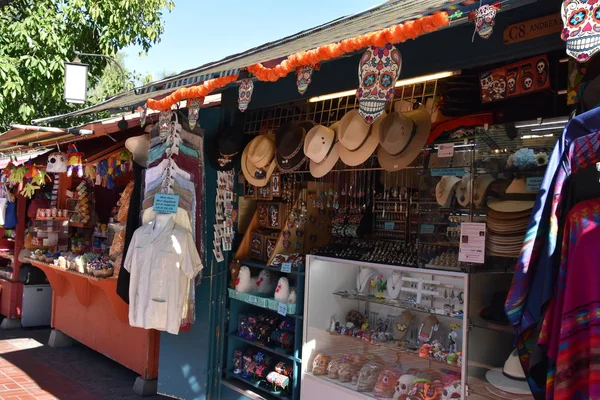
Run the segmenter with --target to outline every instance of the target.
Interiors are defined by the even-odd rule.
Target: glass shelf
[[[246,343],[250,345],[258,348],[262,350],[270,352],[284,358],[286,358],[292,361],[301,362],[299,358],[295,357],[288,352],[284,349],[280,347],[274,347],[265,345],[258,342],[249,340],[245,338],[239,336],[234,333],[230,333],[229,337],[242,342]]]

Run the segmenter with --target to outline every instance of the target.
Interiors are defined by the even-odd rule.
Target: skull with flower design
[[[469,15],[470,19],[475,21],[476,28],[475,29],[481,38],[486,39],[490,38],[493,32],[493,29],[495,25],[495,19],[499,6],[498,4],[493,5],[489,5],[485,4],[487,5],[483,5]]]
[[[562,5],[561,14],[564,26],[561,36],[566,43],[566,52],[575,59],[580,62],[587,62],[600,48],[600,0],[565,0]]]
[[[187,101],[188,115],[188,120],[189,124],[192,129],[194,128],[197,122],[199,113],[200,106],[204,103],[204,98],[195,98],[193,99],[188,99]]]
[[[243,112],[247,109],[251,99],[254,87],[253,81],[250,79],[245,79],[240,82],[238,97],[238,106],[239,110]]]
[[[313,67],[311,66],[303,66],[296,69],[297,77],[297,84],[298,92],[302,95],[305,93],[312,79]]]
[[[402,64],[402,60],[400,52],[393,45],[389,44],[384,47],[379,48],[372,46],[365,52],[361,58],[359,65],[359,86],[357,90],[357,98],[359,105],[359,113],[367,123],[373,123],[384,111],[386,103],[392,99],[396,81],[400,73]]]

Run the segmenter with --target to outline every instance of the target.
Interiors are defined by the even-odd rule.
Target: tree
[[[163,12],[173,10],[174,0],[14,0],[0,7],[0,128],[5,128],[11,123],[29,123],[33,118],[59,114],[75,110],[77,106],[66,103],[63,98],[64,76],[64,62],[74,59],[73,48],[81,52],[102,54],[114,57],[119,50],[129,45],[139,45],[145,51],[159,41],[164,29],[162,18]],[[82,61],[90,65],[90,77],[101,76],[108,61],[100,57],[87,57]]]

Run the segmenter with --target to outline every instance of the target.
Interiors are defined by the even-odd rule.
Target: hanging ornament
[[[475,23],[475,30],[473,34],[472,41],[474,41],[475,33],[478,33],[481,38],[485,39],[489,39],[493,33],[493,29],[495,25],[495,19],[497,12],[500,8],[500,3],[496,3],[491,5],[482,5],[476,10],[469,12],[469,20]]]
[[[564,26],[561,35],[562,39],[566,42],[566,53],[580,62],[587,62],[596,53],[600,50],[600,37],[598,33],[600,30],[600,8],[597,1],[585,0],[566,0],[562,2],[561,13]]]
[[[78,152],[76,145],[72,143],[68,145],[67,154],[67,176],[72,176],[73,170],[77,170],[76,171],[78,177],[83,177],[83,153]]]
[[[200,107],[204,102],[204,97],[198,97],[200,98],[189,99],[187,100],[188,116],[188,120],[190,128],[193,129],[195,128],[198,118],[199,111]]]
[[[168,111],[164,111],[160,112],[159,117],[159,135],[162,139],[163,138],[169,135],[170,131],[172,115],[172,111],[170,110],[166,110]]]
[[[142,107],[140,115],[140,124],[143,128],[146,122],[147,110],[147,104],[144,104]]]
[[[50,173],[62,173],[67,171],[67,155],[61,152],[52,152],[48,157],[48,159],[46,171]]]
[[[296,68],[297,80],[297,85],[298,91],[302,96],[306,91],[311,82],[312,78],[313,70],[318,69],[318,65],[313,68],[313,66],[304,66]]]
[[[385,47],[379,48],[372,46],[365,52],[361,58],[359,65],[359,86],[356,94],[359,105],[359,112],[365,121],[370,124],[383,114],[386,105],[393,97],[396,82],[401,70],[402,64],[402,58],[400,53],[392,44],[387,44]]]
[[[253,81],[250,79],[245,79],[241,81],[239,88],[238,105],[239,110],[243,112],[247,109],[250,102],[254,87]]]

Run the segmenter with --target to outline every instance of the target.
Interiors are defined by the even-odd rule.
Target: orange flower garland
[[[370,46],[382,47],[389,43],[401,43],[406,41],[437,30],[449,24],[450,20],[447,12],[442,12],[373,32],[346,39],[340,42],[325,45],[314,49],[293,54],[276,66],[272,68],[265,67],[261,64],[255,64],[247,67],[248,71],[261,81],[267,81],[274,82],[286,76],[297,68],[309,65],[315,65],[321,62],[340,57],[345,54],[354,52]],[[179,89],[161,100],[148,99],[147,104],[148,108],[159,111],[169,110],[173,105],[182,100],[191,98],[204,97],[213,91],[237,80],[238,74],[209,80],[200,85]]]
[[[237,81],[238,75],[229,76],[211,79],[204,82],[200,85],[189,87],[179,89],[168,96],[160,100],[148,99],[147,102],[148,108],[158,111],[163,111],[170,110],[173,104],[175,104],[182,100],[191,98],[204,97],[213,91],[227,85],[232,82]]]

